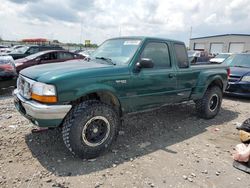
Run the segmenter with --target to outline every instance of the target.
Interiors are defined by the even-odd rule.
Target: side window
[[[56,53],[49,53],[45,54],[41,56],[41,60],[45,61],[52,60],[56,59]]]
[[[189,64],[187,54],[186,48],[184,44],[174,44],[175,51],[177,60],[177,64],[179,68],[188,68],[189,66]]]
[[[27,51],[26,53],[31,54],[33,54],[39,52],[39,48],[35,47],[30,47]]]
[[[167,68],[171,67],[169,53],[168,47],[166,43],[155,42],[151,42],[147,44],[143,51],[141,55],[141,58],[148,58],[152,60],[154,64],[154,68]]]
[[[58,59],[73,59],[73,55],[70,53],[63,52],[59,52],[58,55]]]
[[[41,56],[41,60],[44,61],[50,60],[50,56],[49,53],[47,54],[45,54]]]

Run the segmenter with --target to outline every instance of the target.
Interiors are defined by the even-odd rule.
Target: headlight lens
[[[242,77],[241,81],[250,82],[250,75],[248,76],[243,76],[243,79]]]
[[[34,93],[38,95],[45,95],[47,96],[56,95],[56,91],[54,86],[52,85],[50,85],[38,82],[35,82],[32,87],[32,93]]]
[[[31,98],[38,101],[46,103],[53,103],[57,102],[56,90],[55,86],[38,82],[35,82],[32,87],[32,91]]]

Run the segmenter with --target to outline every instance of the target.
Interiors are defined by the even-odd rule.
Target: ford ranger
[[[208,119],[215,117],[218,113],[221,107],[222,99],[222,94],[226,87],[228,79],[229,70],[227,66],[219,65],[206,65],[190,66],[185,45],[183,42],[173,40],[147,37],[126,37],[122,38],[114,38],[106,41],[88,58],[84,60],[74,60],[74,62],[56,63],[31,67],[21,71],[17,83],[17,88],[14,92],[14,103],[18,111],[37,126],[42,127],[62,127],[62,135],[65,145],[73,154],[83,158],[93,158],[99,155],[110,146],[118,134],[122,116],[127,113],[136,112],[154,108],[167,104],[193,100],[196,105],[197,113],[200,117]]]

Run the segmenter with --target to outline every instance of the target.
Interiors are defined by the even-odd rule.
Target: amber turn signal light
[[[56,103],[57,101],[57,97],[55,96],[42,96],[32,93],[31,96],[31,98],[37,101],[45,103]]]

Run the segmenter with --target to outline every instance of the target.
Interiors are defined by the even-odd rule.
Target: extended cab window
[[[147,58],[152,60],[154,64],[154,68],[167,68],[171,66],[170,63],[169,52],[168,47],[166,43],[155,42],[151,42],[147,44],[143,51],[141,55],[141,58]]]
[[[174,44],[175,51],[176,55],[177,63],[179,68],[188,68],[189,66],[187,53],[186,48],[184,44]]]

